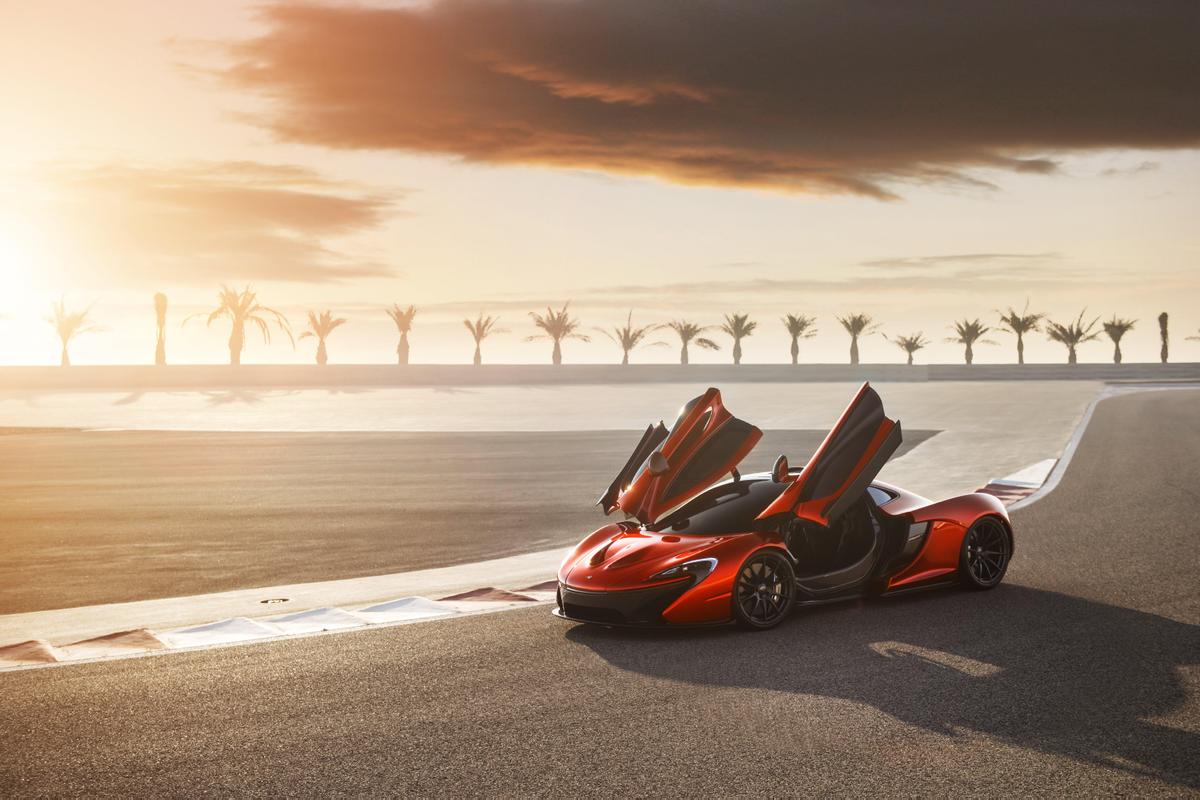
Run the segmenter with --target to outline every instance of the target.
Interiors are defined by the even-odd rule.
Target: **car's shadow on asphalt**
[[[1019,746],[1159,778],[1177,785],[1200,789],[1200,735],[1162,722],[1188,702],[1187,689],[1179,668],[1200,663],[1200,628],[1154,615],[1027,587],[1006,585],[987,593],[947,591],[865,603],[802,609],[775,630],[751,634],[731,628],[658,632],[577,625],[566,632],[567,639],[588,647],[617,668],[650,676],[707,685],[754,688],[839,698],[870,705],[906,723],[951,736],[960,730],[978,731]]]

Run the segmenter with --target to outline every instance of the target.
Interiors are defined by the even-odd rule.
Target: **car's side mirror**
[[[656,450],[649,456],[648,465],[648,470],[651,475],[657,477],[663,475],[669,470],[670,466],[668,461],[661,451]]]
[[[772,480],[777,483],[781,483],[787,479],[789,470],[789,464],[786,455],[781,454],[775,461],[772,471]]]

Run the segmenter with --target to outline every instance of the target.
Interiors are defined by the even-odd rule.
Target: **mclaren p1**
[[[864,383],[807,463],[795,467],[781,454],[770,473],[740,474],[736,468],[758,442],[763,432],[727,411],[715,387],[684,405],[670,430],[662,422],[647,428],[628,460],[598,502],[606,514],[621,510],[627,519],[602,526],[577,545],[559,567],[556,615],[570,620],[613,626],[681,626],[735,623],[750,629],[768,629],[782,622],[796,606],[954,585],[985,591],[1001,583],[1013,551],[1013,530],[1004,506],[993,496],[976,492],[935,502],[875,478],[902,441],[901,423],[887,417],[878,392]]]

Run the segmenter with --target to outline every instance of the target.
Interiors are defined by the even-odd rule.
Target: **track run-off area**
[[[0,795],[367,794],[457,796],[921,795],[1188,795],[1200,791],[1200,566],[1194,517],[1200,479],[1200,391],[1181,389],[1114,396],[1099,403],[1055,491],[1013,514],[1018,546],[1006,582],[991,593],[945,591],[799,611],[776,630],[752,634],[732,630],[635,632],[571,625],[551,617],[546,606],[375,630],[0,675]]]

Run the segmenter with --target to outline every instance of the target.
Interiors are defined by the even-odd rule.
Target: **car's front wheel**
[[[1012,552],[1010,535],[1004,524],[996,517],[983,517],[975,522],[964,536],[960,554],[960,578],[967,587],[980,590],[992,588],[999,584],[1005,575]]]
[[[755,630],[764,630],[779,624],[790,612],[795,599],[796,585],[794,571],[788,559],[780,553],[772,550],[754,552],[744,563],[739,570],[734,589],[733,604],[734,619],[741,626]]]

